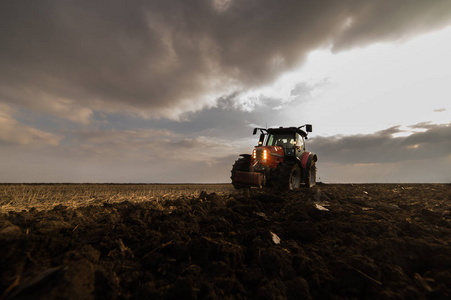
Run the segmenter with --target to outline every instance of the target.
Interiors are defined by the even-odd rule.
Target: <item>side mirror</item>
[[[258,129],[256,128],[254,128],[253,131],[253,135],[255,135],[256,134]]]
[[[310,124],[306,124],[306,131],[308,132],[312,132],[312,125]]]

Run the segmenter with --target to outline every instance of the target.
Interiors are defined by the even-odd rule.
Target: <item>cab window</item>
[[[296,146],[299,146],[302,150],[303,146],[303,138],[298,134],[296,134]]]
[[[271,134],[268,139],[268,141],[267,145],[270,146],[280,146],[285,148],[292,147],[293,147],[294,138],[293,134],[281,134],[275,135]]]

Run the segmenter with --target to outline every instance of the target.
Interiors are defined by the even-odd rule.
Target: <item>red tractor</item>
[[[232,184],[237,189],[255,186],[259,187],[266,186],[272,186],[281,189],[286,189],[293,190],[299,188],[302,182],[308,187],[313,187],[316,183],[316,167],[317,155],[311,152],[305,151],[305,142],[308,132],[312,132],[312,125],[308,124],[299,127],[255,128],[253,132],[254,136],[259,131],[261,132],[258,144],[254,149],[252,155],[248,154],[241,154],[241,158],[235,161],[231,173]],[[307,132],[300,129],[305,127]]]

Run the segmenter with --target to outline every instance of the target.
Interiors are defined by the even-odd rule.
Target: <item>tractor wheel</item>
[[[234,188],[239,189],[239,188],[243,188],[243,186],[238,184],[234,183],[233,179],[236,171],[238,171],[249,172],[250,168],[250,158],[248,157],[243,157],[237,160],[236,160],[232,168],[231,173],[232,185],[233,183]]]
[[[280,163],[276,170],[275,176],[274,180],[276,187],[282,190],[294,190],[300,187],[301,180],[301,171],[299,165],[295,162],[289,162],[285,161]]]
[[[307,174],[305,183],[306,187],[312,187],[316,185],[316,165],[315,161],[312,161],[312,163],[309,169]]]

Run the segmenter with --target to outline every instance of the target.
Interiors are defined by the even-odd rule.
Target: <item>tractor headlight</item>
[[[267,150],[265,150],[267,149],[263,150],[263,159],[266,160],[267,158]]]
[[[256,159],[256,149],[254,149],[253,152],[253,159]]]

